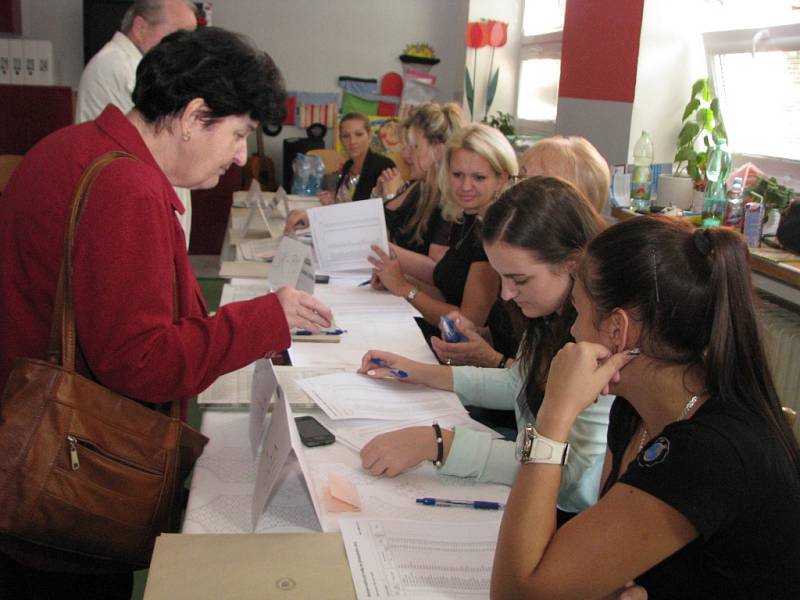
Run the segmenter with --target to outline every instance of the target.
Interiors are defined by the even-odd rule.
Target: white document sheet
[[[407,384],[392,379],[378,380],[356,373],[339,373],[302,380],[297,382],[303,390],[315,399],[318,405],[333,420],[348,419],[413,420],[431,419],[450,414],[465,414],[466,410],[458,399],[455,393],[430,388],[420,384]]]
[[[263,239],[249,239],[240,241],[236,246],[237,259],[249,261],[269,261],[275,257],[279,249],[280,239],[271,237]]]
[[[272,405],[272,400],[278,388],[278,381],[271,361],[264,359],[259,359],[254,363],[255,367],[251,380],[252,384],[250,397],[249,416],[249,437],[252,454],[254,459],[257,457],[260,445],[265,433],[266,425],[266,416]]]
[[[312,252],[310,246],[285,235],[281,240],[274,258],[269,277],[271,287],[276,290],[285,286],[293,287],[311,294],[314,290],[314,269],[312,261]]]
[[[301,389],[297,382],[299,380],[332,373],[343,372],[344,368],[326,368],[283,366],[274,366],[275,373],[279,384],[283,390],[287,400],[291,406],[293,410],[298,411],[311,410],[316,408],[316,402]]]
[[[377,198],[316,208],[308,211],[311,231],[315,250],[321,271],[328,273],[346,271],[371,271],[372,265],[366,260],[372,253],[370,245],[377,245],[388,253],[388,240],[382,201]]]
[[[197,401],[200,406],[207,407],[211,406],[220,407],[228,407],[243,406],[250,403],[251,386],[255,362],[235,371],[220,376],[205,390],[198,395]]]
[[[499,529],[499,520],[492,522],[447,523],[432,521],[418,521],[379,519],[343,519],[339,522],[358,600],[389,598],[417,600],[464,599],[489,598],[490,579]],[[448,507],[435,510],[453,510]]]
[[[249,278],[266,279],[271,271],[271,264],[258,261],[222,261],[219,274],[220,278],[228,279],[233,278]]]
[[[223,286],[220,302],[220,306],[235,302],[249,300],[270,292],[270,287],[268,282],[263,280],[243,279],[234,283],[228,283]]]

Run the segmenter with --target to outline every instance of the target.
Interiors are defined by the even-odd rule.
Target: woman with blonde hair
[[[377,258],[370,258],[381,284],[394,294],[405,298],[421,313],[428,324],[435,327],[441,317],[457,309],[480,327],[487,323],[494,334],[503,335],[507,323],[498,300],[500,286],[499,276],[490,266],[479,237],[480,220],[499,194],[506,188],[511,178],[516,177],[518,170],[515,153],[507,139],[497,130],[482,124],[470,124],[454,133],[445,148],[442,167],[439,174],[439,183],[444,199],[442,210],[444,218],[453,223],[447,251],[435,265],[431,263],[427,271],[414,273],[414,282],[408,279],[396,253],[386,254],[380,248],[372,246]]]
[[[553,136],[539,141],[524,153],[520,160],[521,174],[524,178],[539,175],[558,176],[572,183],[583,193],[598,212],[602,212],[608,201],[610,185],[610,172],[608,164],[595,147],[585,138],[577,136]]]
[[[402,126],[405,144],[403,157],[410,167],[410,181],[404,181],[397,168],[390,168],[383,171],[373,192],[373,197],[383,197],[385,204],[385,213],[388,231],[404,271],[413,276],[424,278],[433,266],[447,251],[450,227],[441,217],[440,200],[441,194],[437,178],[446,143],[453,133],[466,124],[461,107],[453,103],[441,105],[430,103],[419,106],[407,117]]]

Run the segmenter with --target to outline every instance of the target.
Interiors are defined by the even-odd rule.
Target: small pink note
[[[360,511],[361,505],[360,498],[356,487],[352,482],[333,473],[329,473],[329,485],[323,488],[325,504],[328,512],[349,512]]]

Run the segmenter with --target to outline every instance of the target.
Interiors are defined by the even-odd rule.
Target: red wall
[[[560,97],[627,102],[632,104],[634,97],[639,46],[644,0],[568,0],[565,11],[559,92]]]

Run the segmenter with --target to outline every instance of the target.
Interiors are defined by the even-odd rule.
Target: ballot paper
[[[298,384],[298,380],[345,371],[345,368],[292,367],[294,366],[274,366],[274,370],[279,384],[283,390],[287,400],[291,406],[293,410],[299,411],[310,410],[316,408],[316,402],[311,398],[302,390]]]
[[[243,240],[236,245],[236,251],[237,259],[248,261],[268,261],[274,259],[279,250],[279,244],[282,239],[270,237],[263,239],[251,239]]]
[[[368,376],[350,372],[345,372],[306,379],[298,381],[298,385],[315,400],[318,406],[333,420],[350,419],[410,420],[433,419],[443,415],[454,414],[465,414],[466,410],[458,399],[455,393],[435,389],[419,384],[407,384],[394,379],[374,379]]]
[[[235,371],[221,375],[205,390],[198,395],[197,401],[200,406],[205,407],[225,408],[226,407],[233,408],[249,404],[250,400],[253,374],[255,367],[255,362]]]
[[[337,204],[312,209],[308,211],[311,231],[315,250],[321,271],[328,273],[347,271],[369,271],[373,268],[366,258],[374,254],[370,247],[375,244],[388,253],[388,240],[383,205],[380,198]]]
[[[314,289],[314,271],[311,248],[306,244],[285,235],[281,240],[274,258],[269,276],[269,281],[272,288],[276,290],[284,286],[293,287],[313,295]]]
[[[490,580],[501,516],[498,510],[498,520],[466,523],[357,518],[341,518],[340,527],[358,600],[381,598],[424,600],[489,598]],[[434,510],[460,510],[447,508]]]
[[[256,279],[244,279],[236,284],[232,283],[225,284],[223,287],[220,300],[220,307],[232,302],[236,302],[250,300],[266,294],[270,292],[270,287],[267,281]]]

